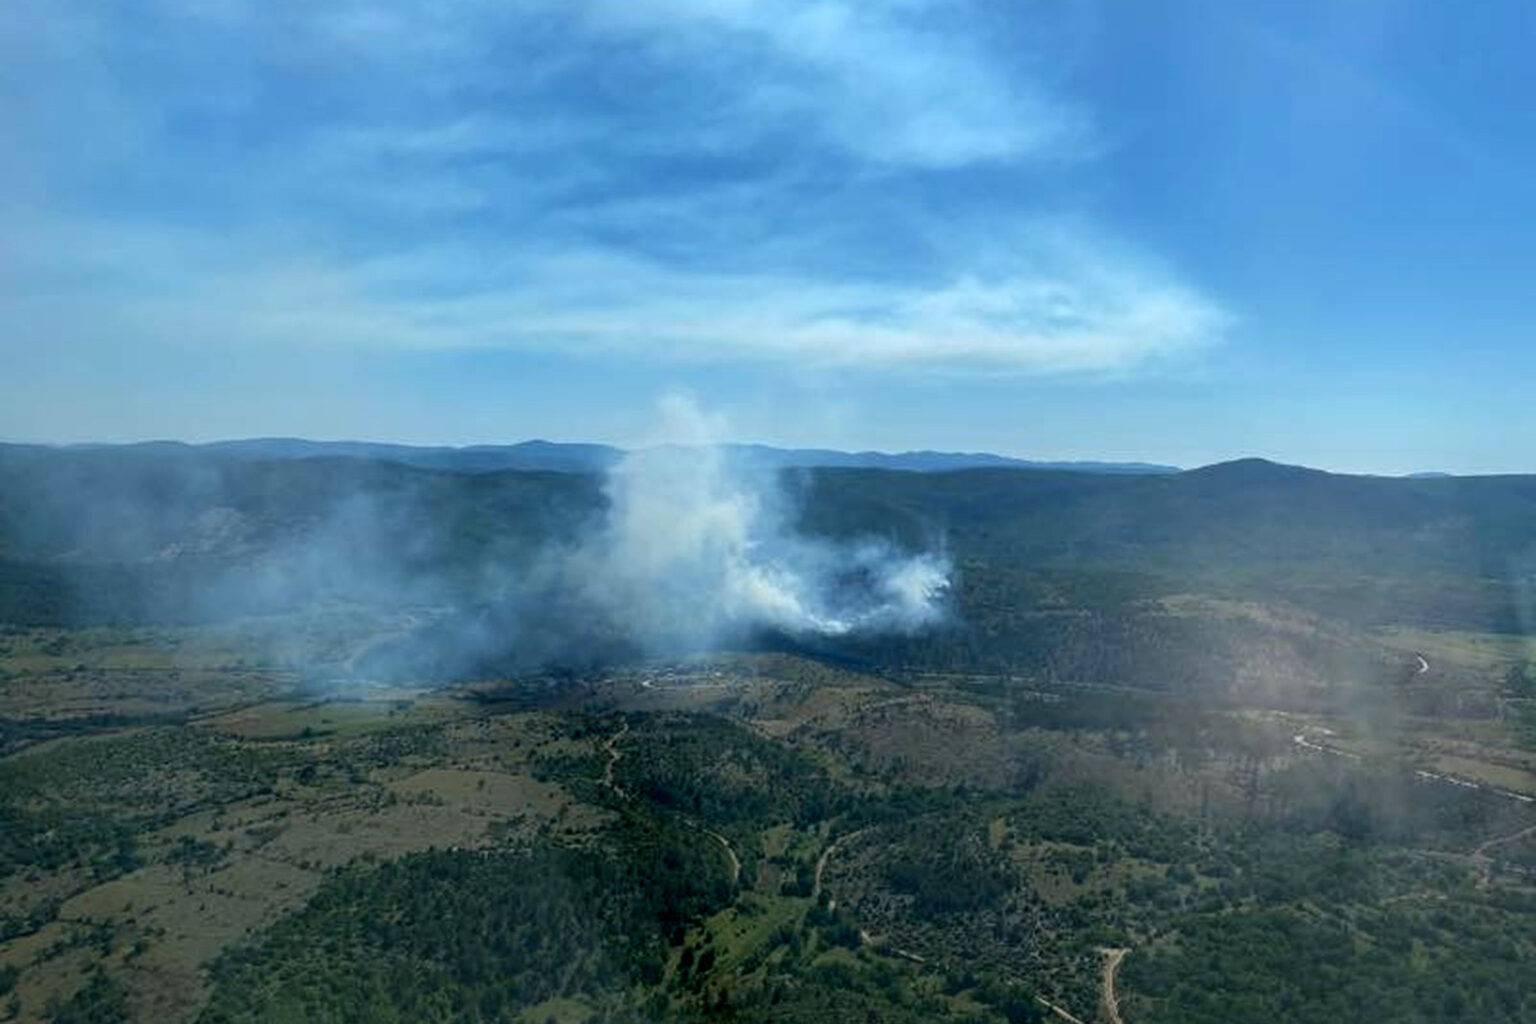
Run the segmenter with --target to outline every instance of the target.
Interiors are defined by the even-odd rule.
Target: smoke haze
[[[321,678],[419,680],[593,666],[631,658],[705,651],[778,637],[841,637],[915,631],[945,615],[950,569],[942,554],[909,552],[879,537],[835,541],[799,530],[800,506],[785,486],[790,474],[717,443],[724,427],[686,398],[664,400],[657,433],[601,476],[572,473],[456,473],[352,459],[242,461],[171,449],[149,452],[8,450],[0,497],[0,560],[25,569],[4,579],[37,580],[35,591],[14,595],[36,624],[224,622],[304,613],[304,630],[328,614],[351,639],[337,638],[306,666],[301,645],[271,626],[274,658]]]
[[[636,630],[651,649],[700,648],[765,629],[787,633],[839,636],[857,632],[912,631],[940,619],[951,570],[939,554],[906,554],[879,540],[842,543],[805,536],[794,529],[795,514],[778,472],[729,459],[714,439],[719,428],[688,399],[672,398],[662,404],[670,442],[633,451],[609,473],[606,485],[608,513],[601,533],[576,556],[574,570],[592,586],[594,599],[632,617]]]

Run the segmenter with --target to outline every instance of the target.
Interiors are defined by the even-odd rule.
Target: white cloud
[[[784,0],[558,0],[305,4],[207,0],[159,4],[155,29],[133,35],[104,12],[26,2],[26,18],[48,23],[86,56],[41,61],[27,73],[59,108],[29,119],[18,151],[51,186],[41,198],[10,185],[0,207],[28,208],[28,219],[7,218],[17,245],[0,282],[0,339],[44,345],[219,346],[249,351],[299,345],[382,352],[495,348],[612,354],[651,360],[746,361],[832,368],[926,368],[1043,373],[1118,371],[1198,350],[1220,337],[1226,319],[1216,303],[1100,232],[1041,228],[1044,217],[1019,191],[953,203],[942,225],[922,213],[956,166],[1091,157],[1088,120],[1033,75],[1027,58],[999,60],[959,9],[925,0],[801,3]],[[79,157],[101,135],[99,160]]]
[[[611,31],[681,34],[702,49],[735,43],[761,55],[768,73],[752,83],[741,101],[747,115],[768,121],[799,117],[818,123],[829,140],[863,157],[885,163],[940,168],[991,160],[1079,155],[1089,148],[1092,130],[1084,113],[1033,83],[1008,76],[982,52],[973,36],[944,25],[942,15],[966,17],[952,5],[916,0],[805,3],[798,0],[672,0],[638,4],[619,0],[593,0],[582,6],[594,26]],[[1022,65],[1031,55],[1014,54]]]
[[[119,344],[154,345],[166,341],[247,349],[294,345],[388,351],[520,348],[691,362],[750,360],[808,367],[882,369],[908,366],[1033,372],[1116,371],[1198,349],[1219,337],[1226,316],[1198,293],[1128,261],[1112,262],[1101,253],[1037,251],[1036,261],[985,277],[969,274],[927,282],[831,282],[789,274],[723,274],[676,268],[614,250],[587,248],[536,254],[444,247],[358,262],[292,257],[281,248],[230,249],[227,240],[145,231],[141,237],[81,228],[51,232],[34,225],[30,235],[56,244],[29,252],[33,272],[20,274],[0,316],[0,332],[44,344],[116,339]],[[51,268],[38,259],[52,250]]]

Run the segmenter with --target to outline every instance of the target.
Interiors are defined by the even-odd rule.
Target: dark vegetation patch
[[[1130,957],[1123,970],[1124,983],[1137,995],[1125,1011],[1130,1018],[1155,1024],[1206,1024],[1284,1020],[1305,1024],[1352,1020],[1392,1020],[1413,1024],[1456,1021],[1511,1022],[1529,1020],[1536,1009],[1536,976],[1526,969],[1536,936],[1529,906],[1496,906],[1477,899],[1446,903],[1404,901],[1377,912],[1359,905],[1333,905],[1331,892],[1317,892],[1314,905],[1246,909],[1226,915],[1195,915],[1175,922],[1175,939]]]
[[[628,830],[602,851],[542,848],[481,853],[441,851],[414,855],[381,866],[349,868],[329,880],[306,909],[280,923],[259,943],[227,953],[213,966],[214,997],[199,1019],[209,1024],[300,1019],[370,1022],[493,1019],[551,999],[576,996],[592,1004],[621,1007],[630,988],[661,981],[669,948],[668,937],[725,903],[730,886],[690,836],[662,829]]]
[[[762,828],[785,821],[801,827],[832,816],[847,804],[822,767],[798,750],[760,736],[728,720],[706,715],[670,715],[637,719],[623,740],[623,755],[615,766],[615,778],[622,788],[656,806],[717,825]]]

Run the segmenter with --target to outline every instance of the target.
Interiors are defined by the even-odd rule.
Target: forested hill
[[[911,548],[942,548],[958,567],[961,597],[984,590],[992,604],[1021,608],[1067,586],[1069,604],[1121,599],[1124,594],[1200,592],[1281,600],[1322,613],[1373,622],[1414,622],[1512,630],[1524,628],[1536,584],[1536,476],[1405,479],[1347,476],[1245,460],[1176,474],[1125,475],[999,468],[923,473],[852,468],[784,469],[787,487],[800,503],[802,529],[820,535],[890,537]],[[255,460],[187,450],[0,448],[0,620],[126,616],[147,587],[169,601],[207,566],[275,565],[319,536],[344,554],[345,567],[381,565],[468,585],[489,565],[515,572],[547,544],[576,537],[603,513],[602,480],[593,474],[513,471],[461,473],[370,459]],[[299,584],[319,590],[348,580],[313,564]],[[371,585],[371,597],[409,591]]]
[[[1503,577],[1536,569],[1536,476],[1397,478],[1342,475],[1248,459],[1165,476],[1111,477],[1061,473],[974,470],[924,477],[862,471],[822,471],[808,478],[807,523],[824,532],[853,533],[897,526],[908,535],[936,534],[948,537],[962,557],[1055,567],[1109,566],[1174,574],[1294,572],[1304,567],[1320,573],[1430,572]]]
[[[817,531],[847,536],[886,528],[914,544],[941,537],[962,569],[985,576],[1051,570],[1073,575],[1131,574],[1158,591],[1196,590],[1262,600],[1282,600],[1327,616],[1368,624],[1401,623],[1517,632],[1536,628],[1536,476],[1393,478],[1341,475],[1247,459],[1166,476],[1114,477],[974,470],[923,478],[861,471],[823,471],[804,479],[807,527]]]

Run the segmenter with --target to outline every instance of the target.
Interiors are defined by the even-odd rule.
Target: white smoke
[[[759,628],[803,635],[839,636],[860,632],[908,632],[941,618],[951,570],[945,558],[931,554],[909,555],[878,539],[846,544],[806,536],[794,530],[792,510],[774,470],[732,462],[716,442],[721,428],[688,399],[674,396],[663,403],[667,442],[635,450],[610,472],[606,485],[610,511],[604,529],[586,547],[580,560],[593,597],[628,618],[625,629],[657,646],[700,646]]]
[[[218,623],[303,613],[306,623],[324,621],[314,648],[285,638],[272,644],[275,663],[340,661],[348,678],[415,680],[608,664],[639,655],[720,649],[739,642],[909,632],[943,618],[951,569],[942,554],[914,554],[878,537],[851,541],[812,536],[799,530],[800,511],[777,468],[743,462],[736,449],[716,443],[725,429],[684,398],[663,402],[663,428],[608,472],[600,501],[587,480],[573,477],[495,492],[503,529],[485,529],[478,488],[459,478],[367,463],[251,463],[181,452],[161,457],[88,453],[16,457],[7,534],[61,566],[61,588],[78,620]],[[112,567],[115,590],[99,585],[103,565]]]

